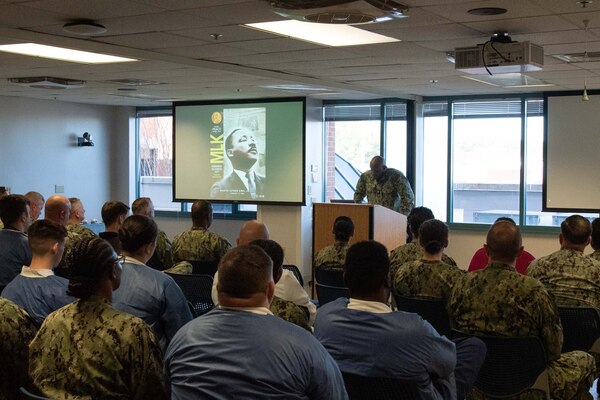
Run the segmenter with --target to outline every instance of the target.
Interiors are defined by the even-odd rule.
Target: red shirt
[[[488,262],[488,257],[484,247],[482,247],[474,254],[468,268],[468,271],[471,272],[478,270],[483,269],[487,266]],[[523,250],[517,258],[515,267],[517,272],[521,274],[525,275],[528,267],[531,262],[536,258],[527,251]]]

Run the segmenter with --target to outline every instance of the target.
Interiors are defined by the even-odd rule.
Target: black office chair
[[[19,392],[20,390],[20,395],[21,399],[26,400],[50,400],[49,398],[41,396],[36,395],[30,392],[25,388],[24,387],[20,387]]]
[[[188,260],[189,263],[192,264],[193,270],[192,268],[192,273],[196,275],[209,275],[213,278],[217,270],[219,261],[218,260],[214,261],[206,261],[192,260]]]
[[[286,269],[292,272],[300,284],[300,285],[304,287],[304,281],[302,275],[300,271],[296,265],[291,265],[285,264],[281,266],[283,267],[282,268]]]
[[[401,379],[374,377],[367,377],[346,373],[342,373],[346,389],[350,400],[370,400],[374,399],[381,400],[419,400],[423,399],[418,389],[418,385],[413,381]]]
[[[421,316],[424,320],[428,321],[441,335],[449,336],[450,332],[450,322],[446,306],[446,300],[440,299],[432,299],[410,298],[394,294],[394,298],[398,309],[404,311],[415,313]]]
[[[482,340],[487,346],[487,352],[485,360],[473,388],[489,397],[501,399],[513,397],[528,390],[539,390],[544,393],[546,399],[550,400],[550,394],[548,378],[546,355],[541,340],[537,337],[511,337],[503,336],[471,335],[452,329],[451,334],[452,338],[469,337],[476,337]]]
[[[558,310],[563,330],[564,337],[562,351],[563,353],[576,350],[589,351],[600,353],[600,316],[597,310],[593,308],[575,307],[559,307]]]
[[[179,286],[187,300],[191,304],[196,316],[200,316],[211,310],[214,306],[211,295],[211,293],[213,282],[213,278],[208,275],[204,275],[188,274],[190,275],[166,273],[172,277]]]
[[[315,274],[315,278],[318,283],[331,286],[345,287],[345,283],[343,277],[343,272],[340,270],[333,270],[329,269],[315,268],[314,270]]]
[[[319,306],[321,306],[337,299],[341,297],[349,298],[349,292],[348,288],[344,287],[332,286],[321,284],[317,282],[316,287],[317,297],[318,295]]]

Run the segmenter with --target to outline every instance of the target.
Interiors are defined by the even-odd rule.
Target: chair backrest
[[[20,395],[21,399],[26,400],[50,400],[49,398],[41,396],[36,395],[30,392],[25,388],[24,387],[20,387],[19,392],[20,390]]]
[[[337,299],[343,297],[349,298],[349,292],[348,288],[344,287],[332,286],[321,284],[317,282],[316,288],[319,304],[321,306]]]
[[[600,347],[599,345],[593,346],[599,338],[600,340],[600,316],[597,310],[593,308],[573,307],[559,307],[558,310],[563,330],[564,338],[562,352],[567,352],[575,350],[589,351],[593,349],[598,352]]]
[[[318,283],[331,286],[345,287],[345,283],[343,277],[343,272],[339,270],[334,270],[318,268],[314,269],[315,274],[315,278]]]
[[[300,284],[300,285],[304,287],[304,281],[302,275],[300,271],[296,265],[288,265],[284,264],[283,266],[282,264],[282,268],[286,269],[292,272]]]
[[[418,385],[412,381],[392,378],[370,377],[359,376],[354,374],[342,373],[346,389],[350,400],[370,400],[374,399],[381,400],[421,400],[423,398],[418,389]]]
[[[211,310],[214,306],[211,295],[211,293],[213,282],[213,278],[208,275],[201,275],[191,274],[187,275],[183,274],[178,274],[166,273],[174,279],[181,289],[184,295],[195,311],[197,316],[201,316]]]
[[[219,261],[207,261],[191,260],[187,260],[193,267],[192,273],[198,275],[209,275],[213,278],[217,270]]]
[[[546,370],[547,362],[545,352],[541,340],[537,337],[510,337],[504,336],[470,335],[453,329],[451,333],[452,338],[469,337],[476,337],[482,340],[487,346],[486,358],[474,385],[475,389],[487,396],[498,398],[506,398],[515,396],[529,389],[536,389],[545,392],[546,399],[550,399],[549,392],[548,375]]]
[[[425,320],[429,322],[440,334],[449,336],[450,332],[450,322],[446,306],[446,300],[440,299],[432,299],[410,298],[394,294],[394,298],[398,309],[404,311],[415,313],[421,316]]]

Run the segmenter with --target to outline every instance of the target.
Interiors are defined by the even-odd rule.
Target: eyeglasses
[[[125,261],[126,257],[125,255],[119,255],[115,261],[114,262],[114,263],[118,263],[122,265]]]

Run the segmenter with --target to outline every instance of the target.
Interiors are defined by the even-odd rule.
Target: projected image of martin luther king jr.
[[[216,198],[241,199],[249,199],[262,198],[265,190],[265,177],[259,174],[255,171],[259,155],[256,140],[253,133],[243,128],[239,128],[232,131],[225,140],[225,153],[232,164],[233,170],[230,174],[214,184],[211,189],[211,197]]]

